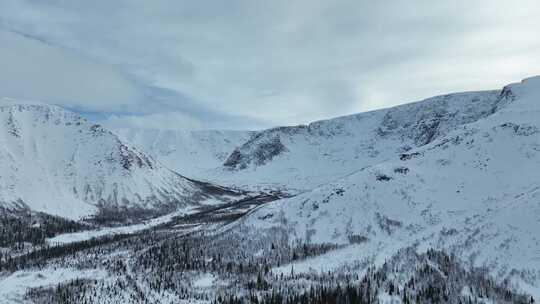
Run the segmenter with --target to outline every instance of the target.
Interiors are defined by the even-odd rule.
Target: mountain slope
[[[255,133],[248,141],[233,151],[224,164],[224,168],[216,174],[221,182],[231,180],[242,185],[255,185],[299,190],[303,191],[334,180],[354,171],[394,157],[399,154],[414,148],[425,145],[446,134],[460,125],[470,123],[492,114],[497,105],[499,91],[484,91],[452,94],[430,98],[423,101],[396,107],[316,122],[303,126],[275,128]]]
[[[236,194],[225,189],[187,179],[180,175],[166,168],[156,161],[121,141],[112,133],[98,125],[93,125],[78,115],[58,107],[39,103],[1,99],[0,105],[0,205],[7,208],[24,208],[70,218],[78,218],[106,210],[138,209],[161,213],[201,202],[209,198],[220,198],[225,194]]]
[[[314,243],[334,243],[348,245],[343,262],[350,263],[355,260],[372,259],[381,262],[401,248],[415,246],[420,250],[427,248],[439,248],[449,251],[473,265],[485,265],[500,279],[508,278],[512,282],[519,283],[538,296],[540,292],[540,151],[540,76],[504,88],[493,103],[493,113],[468,124],[453,126],[453,130],[435,138],[426,144],[367,167],[338,180],[293,198],[277,201],[258,209],[245,220],[244,224],[270,233],[277,227],[287,230],[291,240]],[[333,259],[340,259],[336,254]]]

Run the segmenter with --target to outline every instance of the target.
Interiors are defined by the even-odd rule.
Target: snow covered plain
[[[51,246],[55,246],[77,242],[86,241],[95,238],[120,234],[132,234],[164,224],[171,222],[174,217],[185,215],[195,212],[192,207],[181,211],[175,212],[159,217],[148,220],[138,224],[114,227],[105,227],[98,229],[72,233],[60,234],[54,237],[47,239],[47,244]]]
[[[55,246],[72,243],[90,240],[91,239],[108,236],[132,234],[153,228],[157,226],[173,222],[174,218],[187,216],[201,212],[200,208],[209,207],[217,208],[224,202],[220,201],[208,200],[203,202],[202,206],[191,206],[178,211],[167,214],[166,215],[142,221],[141,223],[130,225],[111,227],[102,227],[97,229],[71,233],[63,233],[47,239],[46,241],[49,246]]]

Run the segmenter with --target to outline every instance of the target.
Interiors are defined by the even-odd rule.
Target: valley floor
[[[429,249],[420,253],[416,248],[401,249],[398,254],[381,261],[356,258],[364,248],[362,243],[346,245],[296,243],[289,240],[286,229],[259,229],[243,224],[242,217],[261,205],[278,198],[269,194],[241,200],[230,204],[208,207],[179,214],[175,213],[136,225],[91,231],[62,234],[46,240],[48,245],[15,257],[3,257],[0,264],[0,303],[378,303],[514,303],[531,303],[530,296],[520,293],[508,282],[499,282],[493,279],[485,269],[464,267],[458,259],[444,252]]]

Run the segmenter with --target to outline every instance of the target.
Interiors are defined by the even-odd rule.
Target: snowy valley
[[[0,237],[0,303],[441,303],[532,303],[540,297],[540,77],[532,77],[498,90],[449,94],[391,108],[314,122],[308,125],[280,127],[259,131],[162,131],[147,129],[108,130],[60,107],[33,102],[4,99],[0,102]]]

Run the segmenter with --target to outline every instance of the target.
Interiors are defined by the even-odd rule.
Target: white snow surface
[[[214,275],[210,273],[202,273],[193,283],[193,287],[202,289],[211,288],[214,284],[217,279],[218,278]]]
[[[534,77],[508,86],[498,95],[493,112],[469,123],[454,125],[428,144],[416,147],[402,155],[388,154],[379,161],[349,175],[292,198],[273,202],[259,208],[250,214],[243,223],[261,229],[285,225],[291,232],[291,241],[302,240],[314,243],[328,243],[347,244],[361,241],[340,251],[304,261],[294,268],[300,271],[326,270],[332,257],[343,263],[368,259],[379,263],[402,247],[415,246],[421,251],[431,248],[439,248],[455,253],[466,262],[476,266],[487,266],[498,279],[509,277],[535,295],[540,295],[540,77]],[[383,153],[397,147],[398,140],[385,142],[386,149],[375,148]],[[402,129],[406,122],[398,121],[396,129]],[[398,107],[388,111],[393,112],[406,108]],[[372,147],[380,147],[381,143],[374,142]],[[288,271],[288,267],[279,270]]]

